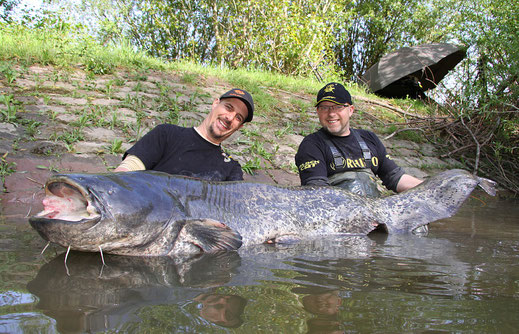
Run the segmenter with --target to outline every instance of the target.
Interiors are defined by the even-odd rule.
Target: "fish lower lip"
[[[60,227],[57,226],[61,226],[61,228],[65,228],[68,226],[72,226],[76,229],[86,230],[94,226],[101,220],[101,216],[89,218],[85,218],[79,221],[72,221],[60,219],[51,219],[43,216],[41,217],[35,216],[30,218],[29,222],[34,229],[41,233],[46,234],[45,231],[55,229]]]
[[[74,245],[74,241],[71,241],[78,235],[82,235],[88,233],[88,231],[96,226],[101,220],[100,214],[97,218],[85,219],[78,221],[70,221],[58,219],[50,219],[43,217],[31,217],[29,220],[30,225],[39,233],[42,238],[53,243],[55,243],[64,247],[73,246],[73,249],[80,249],[79,245]]]

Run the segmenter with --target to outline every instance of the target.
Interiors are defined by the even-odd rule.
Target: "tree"
[[[519,62],[519,4],[515,1],[480,0],[476,1],[450,2],[451,9],[462,17],[464,22],[455,33],[456,38],[469,47],[466,61],[457,73],[456,81],[460,83],[449,95],[450,107],[456,111],[470,135],[463,145],[456,145],[465,149],[457,150],[457,155],[462,157],[477,170],[481,170],[499,181],[504,186],[519,194],[518,156],[519,144]],[[472,153],[476,147],[476,154]]]
[[[11,21],[11,14],[14,8],[19,4],[20,0],[0,0],[0,20],[7,22]]]

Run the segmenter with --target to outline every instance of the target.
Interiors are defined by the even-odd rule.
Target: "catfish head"
[[[95,252],[101,249],[109,253],[129,255],[168,255],[180,253],[193,253],[223,249],[237,249],[241,244],[241,237],[222,224],[208,219],[191,220],[187,218],[179,195],[171,192],[167,186],[170,179],[166,173],[147,172],[132,172],[97,174],[58,174],[50,177],[45,186],[44,210],[29,219],[30,224],[46,240],[74,250]],[[218,242],[219,238],[213,236],[228,236],[222,247]]]

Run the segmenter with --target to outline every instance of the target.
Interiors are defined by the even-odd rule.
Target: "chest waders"
[[[351,129],[349,130],[354,136],[362,150],[363,156],[365,162],[366,168],[364,168],[352,171],[347,171],[334,174],[328,178],[331,185],[334,186],[340,187],[358,195],[370,197],[379,197],[381,195],[376,183],[376,177],[371,169],[371,153],[366,143],[355,130]],[[332,153],[335,166],[338,167],[345,165],[345,159],[343,155],[331,141],[323,136],[326,143]]]

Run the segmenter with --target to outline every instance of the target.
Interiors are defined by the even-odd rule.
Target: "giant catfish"
[[[97,174],[58,174],[50,177],[45,186],[44,210],[28,220],[44,239],[74,250],[96,252],[100,250],[114,254],[142,256],[155,256],[237,249],[241,246],[269,242],[287,242],[304,238],[313,238],[326,235],[367,234],[375,230],[383,230],[389,233],[409,233],[421,226],[453,215],[478,184],[490,194],[495,195],[494,182],[462,170],[448,170],[430,178],[417,187],[399,194],[377,199],[361,197],[337,187],[298,186],[290,187],[248,182],[214,182],[150,171]]]

